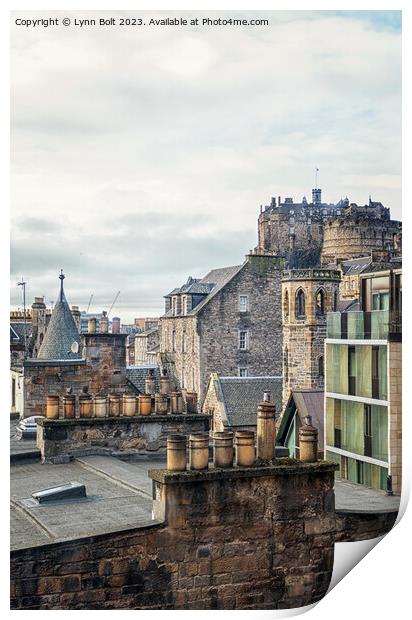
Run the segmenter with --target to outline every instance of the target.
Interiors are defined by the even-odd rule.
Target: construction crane
[[[120,290],[119,290],[116,295],[113,301],[109,310],[108,311],[107,316],[109,316],[111,311],[113,308],[120,294]]]
[[[87,314],[89,311],[89,309],[93,298],[93,294],[91,294],[88,305],[86,312]]]

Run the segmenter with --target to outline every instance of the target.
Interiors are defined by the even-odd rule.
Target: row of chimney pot
[[[109,320],[107,316],[102,316],[99,322],[100,333],[109,333]],[[88,321],[88,333],[90,334],[97,333],[97,322],[96,318],[90,318]],[[120,334],[120,318],[114,317],[112,320],[112,334]]]
[[[264,401],[258,404],[257,411],[257,427],[256,440],[254,431],[218,432],[212,433],[213,447],[213,466],[217,468],[229,468],[234,466],[252,467],[257,459],[271,462],[275,457],[276,428],[275,415],[275,405],[269,399],[269,393],[265,392]],[[189,447],[189,461],[188,465],[190,470],[207,470],[209,465],[209,433],[204,433],[189,435],[188,441]],[[316,462],[318,458],[318,431],[311,423],[311,416],[307,416],[299,434],[300,462]],[[167,437],[167,471],[185,471],[187,467],[186,457],[187,439],[186,435],[172,434]]]
[[[152,414],[165,415],[169,413],[174,414],[184,414],[184,400],[181,392],[175,391],[170,395],[159,393],[153,394],[149,393],[137,395],[122,395],[94,396],[87,394],[79,395],[79,418],[100,418],[125,416],[130,417],[138,415],[147,416]],[[48,395],[46,403],[46,418],[51,419],[59,419],[60,397],[56,395]],[[67,419],[76,418],[75,395],[64,395],[62,399],[63,409],[63,417]],[[197,392],[186,392],[186,413],[197,413]]]

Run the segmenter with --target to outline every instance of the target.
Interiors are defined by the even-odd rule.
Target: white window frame
[[[249,296],[246,294],[240,294],[239,297],[239,312],[248,312],[249,308]],[[243,310],[242,305],[243,301],[245,301],[245,307]]]
[[[248,367],[238,367],[238,376],[241,377],[248,377],[249,375],[248,371]],[[245,374],[242,374],[243,373]]]
[[[249,334],[248,330],[239,330],[238,335],[238,349],[241,350],[248,350],[249,346]],[[244,346],[241,346],[242,342],[242,334],[245,334],[244,342]]]

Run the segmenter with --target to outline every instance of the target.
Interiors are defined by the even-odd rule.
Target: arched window
[[[323,378],[324,376],[324,357],[322,356],[320,356],[318,360],[318,374],[319,378]]]
[[[284,318],[287,320],[289,317],[289,295],[287,289],[284,296]]]
[[[323,289],[319,289],[316,294],[316,315],[319,316],[323,316],[325,313],[325,293]]]
[[[296,318],[300,319],[305,318],[305,295],[302,289],[299,289],[296,294],[295,307],[295,312]]]

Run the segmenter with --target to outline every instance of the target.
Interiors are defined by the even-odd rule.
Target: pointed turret
[[[65,297],[63,283],[65,277],[62,270],[59,276],[60,282],[60,290],[58,298],[53,310],[45,336],[38,353],[37,359],[42,360],[55,360],[64,361],[81,359],[81,339],[73,317],[72,313]]]

